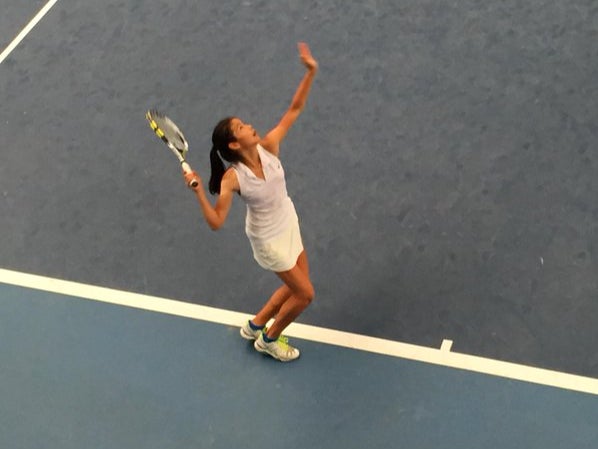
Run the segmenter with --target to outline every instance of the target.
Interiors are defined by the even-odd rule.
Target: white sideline
[[[538,368],[480,357],[451,352],[446,343],[440,349],[430,348],[298,323],[294,323],[286,329],[285,334],[297,338],[359,350],[449,367],[538,384],[559,388],[598,395],[598,379]],[[13,285],[123,306],[233,326],[239,326],[248,318],[248,314],[174,300],[144,295],[13,271],[0,268],[0,283]]]
[[[25,27],[13,40],[0,54],[0,65],[10,54],[36,25],[54,5],[58,0],[49,0],[40,10],[30,21]]]

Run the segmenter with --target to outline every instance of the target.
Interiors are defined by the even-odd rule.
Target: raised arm
[[[278,156],[279,152],[279,144],[286,135],[288,131],[304,108],[313,80],[318,69],[318,63],[313,57],[307,44],[302,42],[298,44],[299,55],[302,62],[307,70],[296,91],[289,107],[279,122],[262,140],[260,144],[270,152]]]

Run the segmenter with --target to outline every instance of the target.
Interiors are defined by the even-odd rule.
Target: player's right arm
[[[212,230],[218,230],[225,222],[231,207],[234,192],[238,192],[240,188],[236,174],[233,169],[229,169],[225,173],[222,179],[221,184],[220,193],[214,206],[213,207],[206,195],[205,190],[200,179],[197,188],[191,188],[195,193],[205,219]],[[185,181],[187,185],[194,177],[199,179],[199,176],[195,173],[185,174]]]

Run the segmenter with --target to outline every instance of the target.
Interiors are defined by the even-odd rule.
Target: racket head
[[[166,115],[154,109],[147,111],[146,116],[150,126],[156,135],[165,142],[178,157],[182,161],[184,161],[189,148],[188,143],[182,132],[174,122]]]

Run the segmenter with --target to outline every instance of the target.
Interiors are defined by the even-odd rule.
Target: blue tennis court
[[[1,447],[90,448],[281,446],[286,447],[460,447],[593,448],[598,438],[594,423],[598,415],[597,282],[598,214],[596,168],[598,65],[595,46],[598,10],[587,0],[533,2],[503,1],[377,0],[349,3],[338,0],[291,1],[30,1],[5,0],[0,26],[0,234],[0,350],[2,354]],[[280,118],[302,73],[296,54],[296,42],[307,41],[320,65],[306,109],[281,148],[289,190],[299,215],[317,298],[287,333],[303,352],[297,363],[279,364],[256,353],[238,334],[238,326],[261,305],[279,281],[254,263],[244,231],[244,206],[236,201],[224,230],[209,231],[174,162],[148,128],[144,111],[156,106],[175,118],[190,142],[189,162],[207,179],[211,128],[224,115],[245,117],[263,133]]]
[[[157,447],[203,447],[226,448],[248,444],[300,448],[312,446],[325,448],[392,447],[495,447],[592,448],[598,435],[594,421],[598,407],[595,395],[533,384],[308,341],[300,341],[304,354],[298,363],[283,364],[264,357],[238,336],[239,328],[4,284],[1,289],[1,325],[3,369],[1,418],[3,423],[0,439],[3,447]]]

